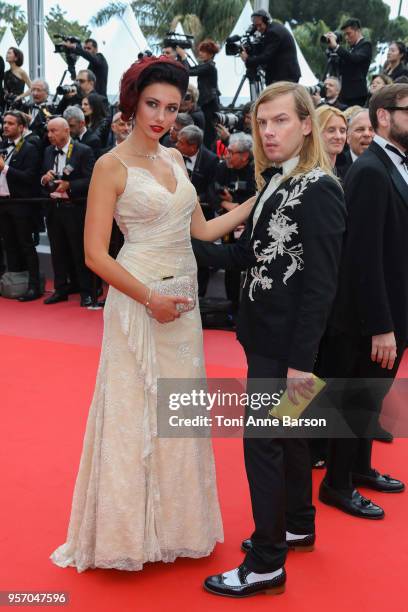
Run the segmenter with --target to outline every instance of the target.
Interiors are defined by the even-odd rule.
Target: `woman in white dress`
[[[123,119],[134,121],[134,128],[128,139],[96,162],[89,192],[85,233],[86,264],[111,285],[104,311],[104,335],[95,391],[89,414],[81,460],[75,488],[67,541],[50,556],[59,567],[74,566],[79,571],[97,567],[139,571],[146,562],[160,561],[169,562],[180,556],[196,558],[210,554],[216,543],[224,540],[217,494],[212,445],[209,438],[165,438],[157,436],[157,382],[159,378],[205,378],[200,314],[197,303],[193,310],[180,314],[176,304],[188,302],[186,298],[162,295],[151,290],[150,284],[164,277],[188,275],[196,281],[196,265],[189,236],[211,241],[231,231],[248,217],[255,198],[226,214],[206,223],[193,187],[186,174],[183,159],[177,150],[163,148],[158,141],[173,124],[188,84],[188,75],[182,64],[164,57],[143,59],[132,65],[122,78],[120,103]],[[108,249],[113,216],[125,236],[125,243],[116,261],[109,256]]]

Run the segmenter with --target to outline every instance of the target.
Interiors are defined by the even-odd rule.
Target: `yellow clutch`
[[[284,416],[297,419],[298,419],[311,402],[322,390],[326,385],[325,381],[313,375],[314,385],[312,396],[309,400],[298,395],[299,404],[295,404],[291,401],[289,399],[287,391],[282,395],[280,403],[269,410],[269,416],[282,420]]]

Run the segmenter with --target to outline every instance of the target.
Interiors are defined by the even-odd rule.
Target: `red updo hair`
[[[219,46],[217,44],[214,40],[207,38],[209,39],[204,39],[198,46],[198,51],[203,51],[212,55],[213,56],[215,56],[220,50]]]
[[[175,86],[179,91],[182,99],[185,94],[188,86],[189,76],[187,69],[181,63],[166,56],[152,57],[145,57],[131,65],[129,69],[123,74],[120,85],[120,89],[119,108],[122,113],[122,117],[124,121],[129,121],[134,117],[136,110],[139,97],[142,91],[149,85],[156,83],[166,83]]]

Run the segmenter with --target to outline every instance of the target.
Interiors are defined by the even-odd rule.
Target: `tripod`
[[[241,80],[230,106],[234,107],[246,79],[248,79],[250,92],[250,99],[252,102],[255,101],[263,89],[265,84],[264,72],[257,68],[253,69],[247,69]]]

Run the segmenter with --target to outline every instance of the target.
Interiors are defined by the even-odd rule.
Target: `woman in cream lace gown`
[[[80,465],[75,488],[67,541],[52,554],[52,559],[59,567],[75,566],[78,571],[97,567],[139,571],[147,561],[172,561],[180,555],[195,558],[208,555],[223,538],[211,440],[204,438],[163,438],[156,435],[156,395],[158,378],[205,378],[200,315],[197,304],[193,310],[180,315],[177,305],[183,298],[161,296],[149,290],[149,283],[166,276],[196,275],[196,265],[190,242],[190,233],[199,239],[212,240],[230,231],[248,217],[252,202],[248,202],[231,212],[207,223],[204,219],[194,189],[187,177],[179,152],[159,146],[159,139],[174,123],[182,96],[188,85],[188,75],[180,63],[162,57],[142,59],[124,74],[121,85],[121,106],[124,119],[134,118],[134,130],[127,140],[97,162],[89,192],[85,239],[87,264],[111,285],[104,312],[104,335],[96,386],[88,420]],[[108,256],[108,246],[113,215],[125,236],[125,243],[115,262]]]

